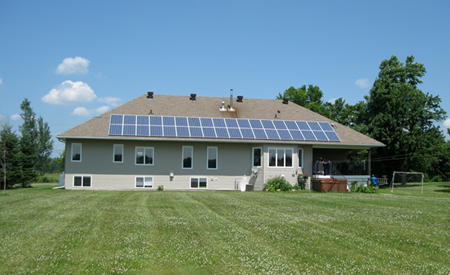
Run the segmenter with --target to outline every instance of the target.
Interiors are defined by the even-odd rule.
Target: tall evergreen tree
[[[20,107],[22,111],[20,115],[24,123],[19,127],[21,134],[19,145],[20,151],[20,165],[22,169],[21,178],[22,187],[27,187],[31,181],[35,179],[37,175],[35,170],[37,157],[38,156],[37,143],[38,131],[36,127],[36,116],[31,107],[31,103],[26,97]]]
[[[51,140],[52,137],[48,123],[44,122],[42,117],[37,118],[37,130],[36,141],[37,151],[36,170],[40,172],[41,175],[50,170],[50,166],[51,160],[50,156],[52,152],[53,148],[53,140]]]
[[[18,146],[19,140],[16,134],[12,130],[12,126],[5,124],[0,127],[0,175],[2,183],[3,189],[11,187],[15,184],[19,182],[21,171],[19,163],[19,150]]]
[[[391,175],[393,171],[426,171],[430,165],[429,156],[434,153],[430,149],[443,147],[444,140],[443,133],[433,122],[445,119],[446,113],[440,106],[441,98],[423,93],[417,86],[422,83],[421,78],[426,72],[424,65],[419,63],[414,63],[414,56],[407,57],[405,64],[399,61],[395,55],[388,60],[382,61],[379,74],[370,92],[365,113],[361,122],[367,126],[366,130],[371,137],[384,143],[387,147],[377,148],[372,157],[381,161],[374,163],[373,170],[380,174],[386,174]]]

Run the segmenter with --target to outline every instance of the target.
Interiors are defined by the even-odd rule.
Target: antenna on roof
[[[229,111],[234,111],[233,106],[233,89],[230,89],[230,106]]]

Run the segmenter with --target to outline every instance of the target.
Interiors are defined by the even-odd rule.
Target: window
[[[74,176],[73,181],[73,186],[76,187],[91,187],[91,176]]]
[[[206,189],[207,187],[207,178],[191,178],[191,189]]]
[[[293,167],[292,158],[293,153],[293,149],[291,148],[269,148],[269,167],[277,167],[281,168],[286,167]]]
[[[218,169],[218,147],[207,147],[207,169]]]
[[[72,162],[81,162],[82,156],[82,144],[80,143],[73,143],[72,146],[72,151],[71,149],[72,155],[72,159],[71,157]]]
[[[191,146],[183,146],[182,149],[182,168],[185,169],[192,169],[193,167],[193,147]]]
[[[154,148],[152,147],[136,147],[136,151],[135,158],[136,165],[153,165],[154,163],[153,158],[154,160]]]
[[[298,167],[303,167],[303,149],[299,149],[298,152]]]
[[[113,162],[116,163],[122,163],[123,161],[123,144],[114,144],[113,147]]]
[[[261,160],[262,152],[262,148],[255,148],[257,147],[253,148],[252,159],[252,166],[257,167],[261,167]]]
[[[153,188],[153,177],[144,177],[138,176],[140,177],[136,177],[135,182],[135,187],[138,188]]]

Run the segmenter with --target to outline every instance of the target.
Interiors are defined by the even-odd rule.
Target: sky
[[[424,92],[442,98],[441,106],[450,116],[450,1],[354,1],[350,0],[320,1],[213,0],[165,1],[48,1],[0,0],[0,122],[9,122],[18,133],[18,126],[22,124],[20,105],[25,98],[30,99],[32,110],[49,124],[55,142],[53,156],[57,156],[64,150],[64,144],[56,139],[57,135],[94,117],[144,94],[148,91],[165,95],[229,96],[230,89],[246,98],[272,99],[289,88],[312,84],[320,87],[324,94],[324,102],[342,97],[349,105],[364,100],[379,72],[380,63],[394,55],[403,62],[412,54],[417,62],[423,64],[427,71],[419,88]],[[443,129],[450,128],[450,120],[435,122]]]

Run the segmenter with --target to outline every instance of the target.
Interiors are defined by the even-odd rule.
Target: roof
[[[167,137],[149,137],[109,136],[109,129],[110,116],[113,114],[130,115],[147,115],[193,117],[226,118],[271,119],[326,122],[333,123],[335,131],[341,140],[340,142],[335,142],[305,141],[286,141],[304,144],[343,146],[370,147],[375,147],[384,146],[384,144],[343,125],[338,123],[301,106],[293,103],[283,104],[283,100],[257,99],[243,98],[242,102],[237,102],[237,98],[233,98],[233,107],[234,111],[219,111],[223,101],[228,108],[230,104],[230,97],[207,97],[197,96],[195,100],[191,100],[190,96],[161,95],[155,94],[152,99],[148,99],[146,94],[141,96],[92,119],[58,135],[57,138],[62,139],[84,138],[95,139],[168,139]],[[168,138],[177,140],[180,138]]]

